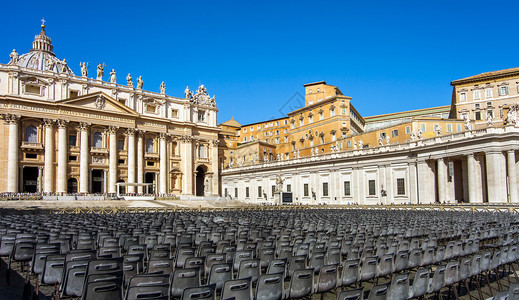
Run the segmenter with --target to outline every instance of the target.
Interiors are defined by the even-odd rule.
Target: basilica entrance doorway
[[[104,171],[103,173],[103,170],[92,170],[92,193],[103,193]]]
[[[24,167],[22,173],[23,171],[23,192],[28,193],[33,193],[37,192],[38,171],[38,167]]]
[[[202,165],[196,168],[196,196],[204,196],[205,192],[204,181],[205,183],[205,177],[206,173]]]
[[[73,194],[78,192],[78,183],[76,179],[74,178],[69,178],[67,184],[67,193],[72,194]]]
[[[145,172],[145,183],[151,183],[152,185],[145,186],[145,187],[143,188],[148,190],[144,192],[150,194],[156,193],[155,192],[155,185],[156,187],[155,178],[155,173],[151,172],[147,172],[146,174]]]

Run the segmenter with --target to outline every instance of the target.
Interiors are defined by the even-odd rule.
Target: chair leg
[[[519,278],[513,265],[513,261],[510,265],[510,266],[513,271],[513,273],[517,281],[519,281]]]
[[[487,282],[487,284],[489,288],[491,297],[493,294],[492,288],[490,282],[489,271],[487,271],[486,270],[485,275]]]
[[[455,284],[453,287],[454,293],[455,294],[455,298],[458,300],[459,298],[458,288],[462,285],[460,284],[459,283],[457,288]]]
[[[480,284],[479,278],[476,278],[476,284],[479,296],[479,299],[482,300],[484,299]]]
[[[497,267],[495,270],[494,268],[495,276],[496,274],[496,279],[498,286],[499,290],[502,290],[502,286],[500,280],[499,271]]]

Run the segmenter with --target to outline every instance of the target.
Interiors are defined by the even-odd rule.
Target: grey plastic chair
[[[359,277],[360,265],[358,258],[353,260],[348,260],[343,263],[341,275],[339,282],[340,286],[344,286],[343,287],[351,285],[359,281]]]
[[[259,261],[258,259],[253,259],[249,260],[241,260],[240,265],[238,270],[237,279],[251,278],[251,282],[254,284],[258,279],[261,274],[260,266]]]
[[[421,265],[421,261],[422,251],[420,248],[415,248],[410,251],[409,256],[408,264],[408,268],[411,269],[415,268]]]
[[[290,299],[299,298],[307,296],[312,294],[314,285],[313,281],[314,269],[300,269],[294,271],[292,276],[290,280],[289,287],[287,291],[287,294],[285,298]]]
[[[380,258],[377,264],[375,277],[383,277],[388,275],[392,273],[394,265],[394,254],[390,253],[386,254]]]
[[[383,284],[379,285],[375,285],[370,291],[367,299],[370,300],[385,300],[388,298],[387,296],[389,288],[389,284]]]
[[[197,287],[193,287],[184,289],[183,296],[182,294],[181,300],[215,300],[216,298],[216,294],[215,285],[213,284],[209,285]]]
[[[125,299],[127,300],[154,299],[169,300],[169,284],[161,284],[159,285],[152,285],[136,286],[132,286],[127,290]]]
[[[406,300],[408,296],[409,292],[409,273],[405,273],[403,274],[399,274],[394,276],[391,282],[389,290],[387,295],[387,299],[396,300]]]
[[[300,256],[292,256],[288,261],[288,276],[291,278],[295,270],[302,269],[306,269],[306,256],[302,255]]]
[[[173,272],[174,268],[174,263],[172,259],[158,259],[156,260],[152,260],[148,261],[147,268],[147,273],[157,273],[169,274]]]
[[[275,259],[271,261],[270,261],[268,266],[267,269],[266,274],[270,274],[283,273],[283,276],[285,276],[286,272],[286,265],[287,267],[286,259]]]
[[[181,297],[185,288],[193,287],[197,287],[201,285],[201,281],[200,270],[196,268],[185,269],[179,268],[180,269],[175,269],[171,277],[171,290],[170,294],[174,297]]]
[[[325,265],[321,267],[318,273],[317,281],[314,288],[314,293],[324,293],[329,291],[335,288],[338,284],[338,265]]]
[[[222,300],[235,298],[234,299],[253,300],[252,287],[249,277],[245,279],[241,279],[231,280],[226,281],[223,287],[222,292],[221,298]]]
[[[337,300],[363,300],[364,298],[364,289],[362,286],[361,288],[353,290],[345,291],[340,292],[338,296],[337,295]]]
[[[429,294],[434,293],[438,293],[445,285],[445,275],[446,265],[440,265],[438,266],[437,266],[432,278],[430,280],[429,284],[429,288],[427,292]]]
[[[65,259],[65,255],[56,254],[58,255],[48,255],[45,259],[45,263],[41,278],[41,283],[47,285],[52,285],[61,281],[62,279]]]
[[[222,289],[225,282],[233,279],[233,271],[232,264],[230,263],[224,263],[222,264],[212,264],[211,269],[207,280],[208,284],[215,284],[216,287],[215,287],[218,292]]]
[[[407,250],[401,250],[403,251],[398,251],[395,257],[393,272],[399,272],[407,269],[408,268],[409,260],[409,251]]]
[[[274,274],[266,274],[259,277],[255,291],[255,300],[278,300],[282,299],[284,286],[284,282],[283,273],[278,273]]]
[[[422,269],[418,269],[415,274],[414,278],[411,285],[409,289],[408,298],[415,298],[420,297],[426,294],[427,294],[428,289],[429,285],[429,272],[430,272],[428,268],[424,268]]]

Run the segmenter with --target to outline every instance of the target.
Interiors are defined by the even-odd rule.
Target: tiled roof
[[[462,83],[476,81],[488,79],[495,77],[500,77],[512,75],[519,75],[519,67],[515,67],[517,68],[513,68],[495,71],[482,73],[477,75],[472,76],[456,80],[451,82],[451,85],[460,84]]]

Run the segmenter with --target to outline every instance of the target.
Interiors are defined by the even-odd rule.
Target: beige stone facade
[[[0,64],[0,112],[4,120],[0,130],[0,169],[6,170],[0,174],[0,192],[15,193],[19,192],[55,194],[80,193],[116,193],[118,188],[120,192],[133,194],[218,195],[218,134],[220,130],[216,125],[217,108],[213,97],[209,97],[203,84],[194,92],[181,97],[166,96],[165,85],[161,85],[161,94],[142,90],[143,83],[139,77],[135,86],[129,74],[126,85],[117,84],[113,69],[108,82],[103,80],[103,65],[99,65],[96,79],[88,78],[86,65],[82,65],[81,76],[75,76],[64,60],[60,60],[55,57],[50,39],[42,26],[41,33],[35,37],[32,51],[20,56],[13,50],[9,64]]]

